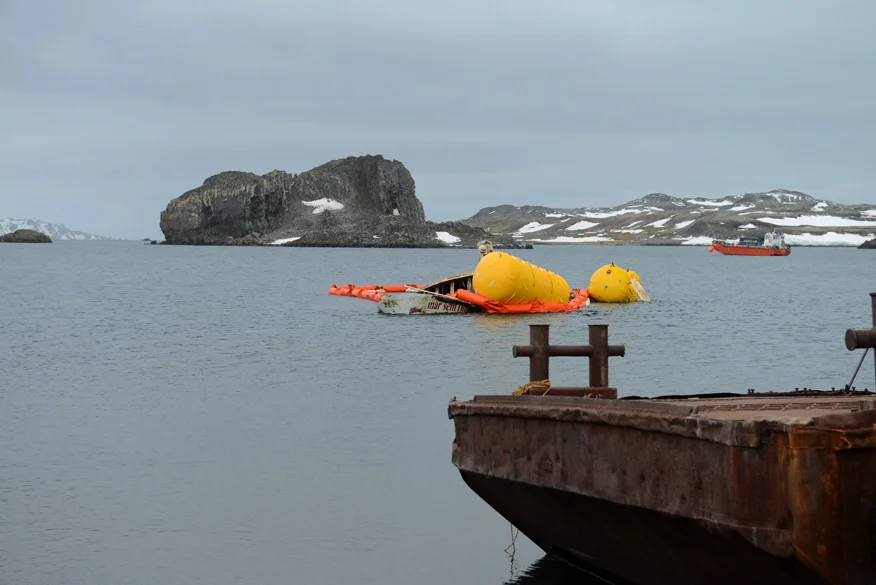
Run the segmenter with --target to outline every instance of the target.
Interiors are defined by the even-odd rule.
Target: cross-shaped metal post
[[[608,325],[600,324],[589,324],[589,345],[579,346],[549,345],[549,325],[538,324],[530,326],[530,344],[526,346],[513,345],[512,352],[513,357],[528,357],[530,361],[530,383],[549,379],[549,357],[589,357],[589,387],[551,387],[550,394],[555,395],[580,396],[593,394],[608,398],[616,398],[617,390],[608,386],[608,357],[625,356],[625,345],[608,345]]]

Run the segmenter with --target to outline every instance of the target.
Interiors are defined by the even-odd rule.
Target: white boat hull
[[[423,315],[454,314],[480,312],[478,307],[469,303],[441,295],[418,293],[401,293],[397,294],[389,294],[377,303],[379,313],[398,315]]]

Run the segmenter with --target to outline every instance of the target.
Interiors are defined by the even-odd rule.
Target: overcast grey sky
[[[160,237],[159,214],[169,200],[223,170],[300,172],[332,159],[366,152],[401,160],[412,171],[429,220],[466,218],[482,207],[506,203],[558,206],[613,205],[653,192],[705,197],[786,187],[844,203],[876,203],[876,3],[872,0],[636,0],[504,1],[328,0],[0,0],[0,217],[24,217],[65,223],[71,228],[114,237]]]

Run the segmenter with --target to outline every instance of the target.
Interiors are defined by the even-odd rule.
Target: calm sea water
[[[453,426],[447,415],[447,401],[480,393],[509,393],[528,378],[527,360],[511,358],[511,345],[528,342],[528,323],[549,323],[555,343],[587,343],[587,323],[608,323],[611,342],[626,344],[626,357],[611,359],[610,379],[623,395],[831,387],[846,384],[860,356],[844,349],[844,330],[871,325],[869,292],[876,291],[876,252],[852,249],[795,249],[789,258],[733,258],[708,253],[704,248],[540,247],[517,255],[564,275],[573,285],[585,286],[595,268],[610,261],[637,271],[654,302],[589,308],[579,313],[530,316],[383,316],[370,301],[328,296],[329,284],[422,283],[472,269],[478,258],[474,250],[379,250],[145,246],[139,243],[82,242],[0,247],[0,581],[6,585],[229,584],[478,584],[583,582],[519,535],[514,557],[503,551],[511,542],[510,525],[466,488],[450,461]],[[558,357],[551,365],[554,385],[583,385],[587,379],[587,359]],[[857,385],[874,387],[870,361],[860,372]]]

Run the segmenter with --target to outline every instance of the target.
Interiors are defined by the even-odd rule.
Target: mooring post
[[[589,338],[590,346],[594,349],[590,359],[590,372],[589,383],[591,387],[608,387],[608,358],[616,356],[621,357],[625,355],[625,345],[612,346],[608,344],[608,325],[600,324],[591,324],[589,327]]]
[[[589,345],[581,346],[549,345],[549,325],[541,324],[530,325],[530,344],[526,346],[513,345],[512,350],[513,357],[528,357],[530,361],[530,382],[538,382],[549,379],[549,357],[589,357],[589,387],[551,387],[550,394],[557,395],[577,396],[582,395],[595,395],[608,398],[616,398],[617,390],[608,386],[608,357],[625,356],[625,345],[612,346],[608,344],[608,325],[600,324],[589,325]]]
[[[530,380],[531,382],[549,379],[549,325],[541,324],[530,324],[530,344],[527,346],[513,346],[512,351],[513,357],[530,357]]]
[[[865,349],[865,353],[862,357],[849,383],[845,388],[850,389],[868,351],[874,349],[874,376],[876,376],[876,292],[870,292],[873,328],[861,330],[848,329],[845,334],[845,345],[850,352],[860,348]]]
[[[845,336],[845,344],[848,350],[852,351],[861,348],[876,348],[876,292],[870,294],[871,298],[872,310],[873,328],[861,330],[847,329]]]

